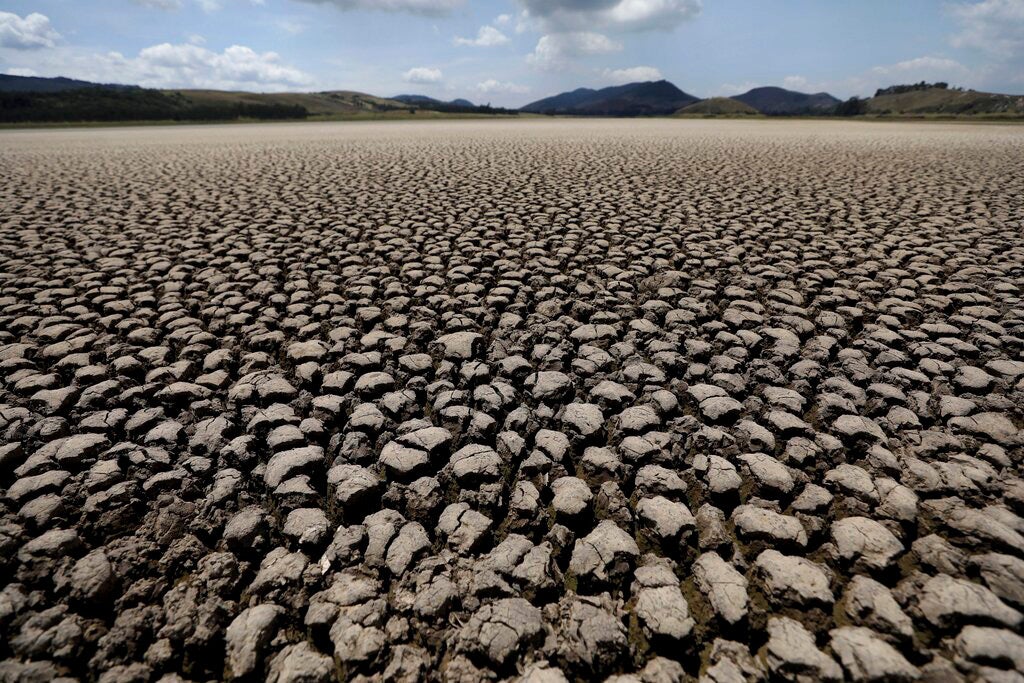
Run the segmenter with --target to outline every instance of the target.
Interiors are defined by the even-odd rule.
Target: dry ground
[[[1,133],[0,161],[0,680],[200,681],[228,677],[281,681],[372,680],[709,680],[1024,680],[1024,506],[1022,406],[1024,402],[1024,127],[833,122],[534,121],[195,127]]]

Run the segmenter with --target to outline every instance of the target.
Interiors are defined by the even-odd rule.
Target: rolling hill
[[[423,106],[438,105],[443,105],[461,107],[472,107],[476,106],[471,101],[461,98],[454,99],[450,101],[445,101],[423,95],[413,94],[402,94],[389,98],[403,103]]]
[[[0,74],[0,92],[39,93],[51,93],[86,88],[129,89],[139,89],[139,85],[103,84],[61,77],[50,78],[22,76],[7,74]]]
[[[583,88],[538,100],[519,109],[524,112],[548,114],[599,116],[632,116],[669,115],[699,99],[685,92],[666,80],[633,83],[596,90]]]
[[[769,86],[756,88],[731,98],[749,106],[766,115],[791,115],[828,114],[841,101],[826,92],[809,94],[788,90],[778,87]]]
[[[937,115],[976,116],[980,115],[1015,116],[1024,116],[1024,96],[996,94],[969,90],[948,89],[943,87],[931,87],[923,89],[916,89],[904,92],[879,94],[865,101],[865,113],[872,115]]]
[[[237,91],[199,90],[164,90],[165,94],[172,95],[177,94],[198,105],[223,105],[228,104],[298,106],[303,107],[311,116],[324,115],[344,115],[366,113],[377,113],[410,109],[412,105],[395,100],[352,91],[330,91],[307,93],[256,93]]]
[[[675,116],[730,116],[757,115],[761,114],[756,109],[735,99],[724,97],[716,97],[698,101],[675,112]]]

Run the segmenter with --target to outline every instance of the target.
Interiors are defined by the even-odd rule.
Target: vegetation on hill
[[[0,74],[0,92],[56,92],[93,87],[100,87],[112,89],[141,89],[137,85],[103,84],[62,77],[49,78],[44,77],[20,76],[9,74]]]
[[[696,97],[684,92],[667,80],[632,83],[595,90],[583,88],[542,99],[522,107],[519,111],[544,114],[607,116],[644,116],[673,114],[681,108],[698,101]]]
[[[916,91],[921,91],[933,89],[948,89],[948,83],[944,82],[929,83],[922,81],[914,84],[904,84],[894,85],[884,88],[877,89],[875,93],[875,97],[898,94]]]
[[[674,114],[678,116],[747,116],[761,114],[757,110],[742,102],[728,97],[715,97],[700,101],[682,108]]]
[[[825,92],[809,94],[785,89],[779,87],[769,86],[756,88],[740,95],[733,96],[732,99],[739,101],[766,115],[781,115],[785,116],[802,115],[817,115],[828,114],[841,101]]]
[[[168,93],[147,89],[116,89],[96,87],[53,92],[0,92],[0,122],[9,123],[34,122],[75,122],[152,121],[163,120],[186,121],[251,119],[301,119],[308,117],[308,112],[302,105],[278,103],[241,102],[196,102],[178,93]]]
[[[422,95],[401,95],[389,99],[352,91],[329,91],[305,93],[259,93],[211,90],[156,90],[132,86],[98,84],[64,78],[25,77],[0,74],[0,124],[97,122],[275,120],[315,118],[399,118],[430,116],[518,115],[525,113],[585,116],[745,116],[761,114],[772,116],[978,117],[1009,118],[1024,117],[1024,96],[993,94],[951,87],[946,82],[901,84],[878,89],[872,98],[852,97],[843,102],[826,93],[807,94],[775,87],[756,88],[731,98],[717,97],[700,100],[665,80],[633,83],[600,89],[581,88],[533,102],[517,110],[478,105],[462,99],[446,102]]]
[[[933,87],[925,89],[904,91],[892,94],[877,95],[865,101],[865,113],[877,115],[906,115],[977,116],[1024,116],[1024,96],[1003,95],[974,91]]]
[[[35,79],[45,83],[25,85],[39,88],[35,90],[0,91],[0,123],[39,123],[145,121],[225,121],[243,119],[276,120],[318,117],[409,116],[421,111],[432,114],[519,114],[514,110],[441,102],[427,102],[412,104],[352,91],[331,91],[312,93],[256,93],[209,90],[157,90],[134,87],[116,88],[89,84],[71,89],[56,88],[45,82],[59,79]]]

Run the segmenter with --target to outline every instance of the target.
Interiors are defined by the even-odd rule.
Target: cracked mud
[[[0,681],[488,681],[1024,681],[1024,172],[1024,129],[1010,126],[805,122],[547,121],[254,126],[1,133],[0,162]]]

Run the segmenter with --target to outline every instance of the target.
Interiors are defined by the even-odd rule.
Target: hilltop
[[[809,94],[785,89],[780,87],[769,86],[752,89],[745,93],[731,98],[767,115],[791,115],[824,114],[830,113],[833,108],[840,103],[839,99],[825,92]]]
[[[599,89],[581,88],[536,101],[519,108],[524,112],[547,114],[617,116],[668,115],[700,99],[685,92],[666,80],[633,83]]]
[[[761,114],[756,109],[740,101],[726,97],[715,97],[702,100],[678,110],[674,115],[681,116],[723,116],[756,115]]]
[[[474,103],[464,98],[458,98],[448,101],[441,100],[428,96],[416,94],[403,94],[392,97],[391,99],[408,104],[424,106],[443,106],[466,107],[475,107]]]
[[[943,83],[927,87],[896,91],[891,88],[879,90],[874,97],[866,100],[864,108],[866,114],[883,115],[947,115],[968,116],[987,115],[1020,116],[1024,115],[1024,96],[998,94],[969,90],[949,89]]]
[[[140,89],[139,86],[133,85],[96,83],[88,81],[59,77],[50,78],[7,74],[0,74],[0,92],[42,93],[49,92],[59,92],[87,88],[124,89]]]

